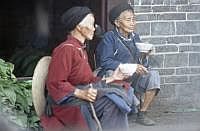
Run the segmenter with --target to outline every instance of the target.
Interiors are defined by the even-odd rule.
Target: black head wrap
[[[119,17],[122,12],[126,10],[132,10],[133,12],[133,8],[130,4],[126,3],[121,3],[111,9],[109,13],[109,21],[112,22],[110,23],[114,25],[114,21],[115,21],[117,17]]]
[[[62,16],[61,20],[65,27],[65,28],[67,31],[68,32],[72,31],[84,18],[87,15],[91,13],[92,13],[90,9],[87,7],[75,6],[77,7],[73,7],[69,9],[65,12],[64,13]]]

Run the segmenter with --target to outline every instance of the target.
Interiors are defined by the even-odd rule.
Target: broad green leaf
[[[10,104],[15,105],[16,99],[16,95],[14,91],[7,88],[3,90],[3,92],[5,95],[6,97],[7,95],[7,99],[12,103]]]

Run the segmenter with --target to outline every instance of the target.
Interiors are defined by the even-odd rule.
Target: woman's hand
[[[96,99],[97,93],[97,89],[91,88],[87,88],[89,89],[80,90],[82,89],[75,89],[74,95],[78,98],[91,102],[94,102]]]
[[[148,73],[148,72],[147,68],[140,64],[138,64],[136,69],[136,73],[140,75],[142,75]]]
[[[116,80],[123,80],[128,78],[129,76],[129,75],[122,73],[119,67],[113,72],[113,74],[109,77],[107,77],[101,80],[106,80],[106,83],[108,83],[112,82]]]
[[[112,76],[114,80],[123,80],[128,78],[130,76],[124,73],[123,74],[119,67],[118,68],[117,67],[115,71],[114,71]]]

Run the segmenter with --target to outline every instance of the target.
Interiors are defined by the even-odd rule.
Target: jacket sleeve
[[[139,35],[136,33],[135,34],[134,38],[135,42],[142,42]],[[145,58],[142,62],[145,67],[148,68],[149,66],[149,62],[147,58]],[[138,56],[141,57],[141,53],[139,52]],[[139,60],[138,58],[138,62],[139,64]]]

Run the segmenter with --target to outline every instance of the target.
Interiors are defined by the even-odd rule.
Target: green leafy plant
[[[38,123],[39,119],[36,115],[33,105],[32,100],[31,87],[32,81],[30,80],[22,81],[18,81],[12,72],[14,69],[14,65],[11,63],[3,61],[5,60],[0,59],[0,108],[3,113],[7,114],[9,120],[13,122],[19,126],[23,128],[30,128],[34,129],[38,128]]]

